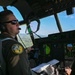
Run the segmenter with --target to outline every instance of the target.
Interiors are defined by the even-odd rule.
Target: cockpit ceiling
[[[41,18],[51,15],[55,13],[59,13],[59,12],[69,9],[73,9],[71,8],[75,7],[75,0],[26,0],[30,7],[31,7],[32,11],[36,13],[37,14],[39,18]]]
[[[10,4],[11,5],[17,7],[18,9],[22,14],[25,19],[26,15],[27,15],[31,12],[34,12],[39,19],[52,15],[56,13],[58,13],[68,9],[73,9],[71,8],[75,7],[75,0],[14,0],[15,1]],[[12,0],[11,0],[11,1],[12,1]]]

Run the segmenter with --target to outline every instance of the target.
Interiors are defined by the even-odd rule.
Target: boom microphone
[[[20,30],[21,30],[21,28],[17,28]]]

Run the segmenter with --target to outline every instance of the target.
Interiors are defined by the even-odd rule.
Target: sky
[[[48,36],[49,34],[58,33],[59,31],[59,29],[58,29],[54,15],[50,16],[40,19],[40,29],[35,33],[38,35],[44,35]],[[70,15],[67,15],[66,12],[67,11],[65,11],[58,13],[57,13],[60,23],[60,24],[62,28],[62,30],[63,32],[71,30],[75,30],[75,8],[73,8],[74,14]],[[14,7],[12,6],[13,7],[10,6],[6,7],[14,12],[14,14],[19,21],[24,19],[22,17],[18,10]],[[21,25],[21,29],[20,33],[23,34],[27,34],[28,32],[26,30],[26,25],[22,26]],[[35,28],[37,27],[35,23],[32,25],[31,26],[32,31],[37,29]],[[3,9],[0,5],[0,11],[3,11]]]

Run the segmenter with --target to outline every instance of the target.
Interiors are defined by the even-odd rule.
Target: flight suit
[[[4,34],[4,35],[2,34],[1,36],[0,34],[0,38],[12,38],[7,40],[6,40],[2,42],[2,49],[3,47],[2,52],[3,56],[6,63],[6,75],[31,75],[31,73],[29,63],[27,54],[24,48],[20,43],[9,36]]]

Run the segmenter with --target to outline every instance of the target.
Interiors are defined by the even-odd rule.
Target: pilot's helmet
[[[67,47],[73,47],[73,45],[71,44],[67,44]]]

